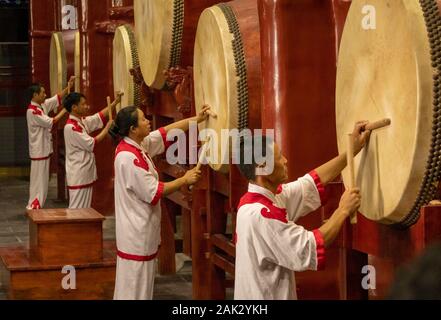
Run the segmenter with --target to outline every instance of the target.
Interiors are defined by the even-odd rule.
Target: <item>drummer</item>
[[[97,173],[94,152],[97,144],[104,140],[109,130],[112,123],[108,121],[109,112],[120,102],[121,96],[117,94],[117,98],[110,106],[91,116],[88,116],[90,108],[84,95],[76,92],[69,94],[64,101],[64,105],[70,116],[64,128],[64,134],[66,153],[66,177],[69,194],[69,209],[91,208],[93,185],[97,179]],[[103,128],[105,128],[95,137],[90,136],[91,133]]]
[[[28,130],[29,147],[29,151],[31,162],[30,187],[29,198],[27,209],[39,209],[43,208],[47,197],[49,177],[49,170],[50,158],[53,151],[52,138],[51,131],[54,127],[66,114],[66,110],[62,109],[54,118],[49,117],[48,114],[55,110],[62,105],[62,99],[74,85],[75,77],[71,77],[66,88],[50,99],[46,99],[46,95],[45,88],[40,84],[36,83],[31,85],[29,89],[31,100],[26,114]]]
[[[294,271],[318,270],[324,267],[325,257],[325,249],[334,241],[347,217],[356,212],[360,205],[361,197],[358,189],[346,190],[342,197],[338,208],[327,222],[319,228],[311,232],[296,224],[296,220],[317,209],[325,203],[325,186],[336,178],[346,166],[346,154],[342,154],[296,181],[287,183],[287,161],[278,145],[268,137],[253,137],[252,143],[246,143],[246,139],[242,139],[240,145],[240,171],[249,181],[248,193],[243,196],[238,207],[235,238],[236,244],[235,287],[234,298],[242,300],[253,299],[263,300],[270,299],[282,300],[287,299],[296,299]],[[274,169],[266,175],[262,172],[266,164],[259,165],[254,158],[250,164],[245,163],[246,155],[255,154],[257,146],[262,146],[263,156],[274,156]],[[368,122],[358,122],[353,130],[355,155],[361,151],[370,135],[370,131],[364,129]],[[262,138],[262,144],[257,140]]]
[[[196,167],[188,172],[182,177],[170,182],[161,182],[151,157],[164,153],[170,144],[167,140],[167,133],[174,129],[188,131],[190,122],[194,121],[199,123],[206,120],[208,107],[203,108],[197,117],[180,121],[150,133],[150,123],[141,110],[135,107],[126,107],[119,112],[115,120],[115,124],[111,130],[111,134],[120,142],[115,153],[115,213],[116,219],[117,265],[114,298],[116,300],[151,300],[153,296],[153,289],[156,270],[156,259],[160,244],[161,198],[178,190],[182,187],[192,185],[200,179],[201,171]]]

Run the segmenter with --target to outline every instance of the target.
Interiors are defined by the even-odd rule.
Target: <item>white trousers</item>
[[[89,188],[85,188],[73,190],[69,190],[69,209],[76,209],[91,208],[92,201],[93,187],[87,187]]]
[[[31,163],[30,182],[29,195],[29,199],[27,209],[40,209],[44,207],[45,202],[47,198],[49,180],[50,158],[45,160],[32,160]]]
[[[153,295],[154,283],[156,271],[156,259],[151,261],[142,262],[127,260],[117,257],[116,278],[115,285],[114,300],[153,300]]]

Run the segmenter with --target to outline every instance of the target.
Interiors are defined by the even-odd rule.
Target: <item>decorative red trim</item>
[[[143,256],[128,254],[123,252],[119,250],[117,250],[117,253],[118,257],[123,258],[121,259],[136,261],[141,262],[145,262],[153,260],[157,257],[159,251],[159,247],[158,250],[158,251],[152,255],[148,256]]]
[[[323,185],[319,176],[316,171],[312,170],[309,174],[313,179],[319,193],[320,198],[322,206],[326,204],[328,199],[327,198],[326,189],[324,185]]]
[[[47,160],[51,158],[52,154],[49,155],[45,157],[34,158],[30,158],[31,161],[40,161]]]
[[[171,145],[172,143],[172,141],[167,141],[167,133],[165,129],[166,128],[161,127],[159,130],[160,133],[162,137],[165,148],[166,151]]]
[[[98,113],[101,120],[103,124],[104,127],[107,123],[108,121],[108,120],[104,115],[102,112],[100,112]]]
[[[258,193],[247,192],[241,199],[239,204],[238,209],[246,204],[252,204],[259,203],[265,206],[261,211],[261,215],[266,218],[278,220],[284,223],[288,223],[286,209],[275,206],[272,201],[263,195]]]
[[[62,100],[61,96],[57,94],[58,102],[58,106],[59,108],[62,104]]]
[[[34,198],[36,199],[32,202],[31,206],[31,210],[37,210],[41,209],[41,206],[39,202],[38,198]]]
[[[128,143],[124,140],[122,140],[116,148],[115,157],[121,152],[126,151],[131,153],[135,155],[137,157],[134,161],[134,165],[143,169],[147,171],[149,171],[149,166],[147,162],[142,155],[142,150]]]
[[[77,190],[84,189],[92,187],[95,183],[95,181],[89,184],[76,186],[68,186],[67,188],[70,190]]]
[[[69,124],[73,126],[72,130],[76,132],[83,133],[83,129],[82,128],[79,124],[77,120],[70,118],[69,118],[66,123],[66,125],[70,125]]]
[[[151,203],[152,206],[157,205],[159,201],[162,197],[164,190],[164,186],[165,186],[163,182],[159,182],[158,186],[157,191]]]
[[[41,116],[43,115],[42,110],[35,106],[31,104],[28,106],[28,110],[32,110],[33,111],[33,115]]]
[[[321,232],[317,229],[316,229],[312,231],[314,235],[316,243],[317,257],[317,270],[323,270],[325,267],[325,245],[323,236]]]

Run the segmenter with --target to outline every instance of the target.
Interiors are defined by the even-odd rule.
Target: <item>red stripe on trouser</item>
[[[152,255],[148,256],[143,256],[128,254],[117,250],[117,253],[118,257],[123,258],[121,259],[136,261],[143,262],[150,261],[156,258],[158,254],[158,251]]]

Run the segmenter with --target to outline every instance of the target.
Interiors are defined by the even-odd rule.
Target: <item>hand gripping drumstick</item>
[[[355,183],[354,162],[354,140],[352,134],[348,134],[347,139],[347,162],[349,173],[349,179],[348,188],[351,189],[355,187]],[[354,213],[351,217],[351,224],[356,224],[357,222],[357,213]]]
[[[354,160],[354,140],[352,134],[348,134],[347,141],[347,162],[349,173],[349,183],[348,187],[351,189],[355,187],[355,183]],[[385,127],[391,125],[391,120],[387,118],[381,120],[370,123],[365,126],[364,131],[369,130],[371,131],[377,129]],[[351,224],[357,224],[357,215],[356,213],[351,216]]]
[[[366,125],[364,130],[372,130],[370,131],[377,129],[385,127],[390,125],[391,124],[391,120],[387,118],[384,119],[370,123]]]

